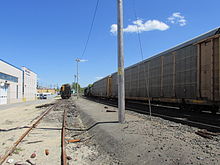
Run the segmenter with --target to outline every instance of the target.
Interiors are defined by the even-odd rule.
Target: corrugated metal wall
[[[158,58],[155,58],[149,61],[149,85],[150,93],[150,97],[160,97],[160,93],[161,81],[161,57],[156,57]]]
[[[176,60],[175,67],[175,94],[177,98],[196,98],[196,88],[197,68],[197,55],[196,46],[192,45],[191,45],[184,48],[178,50],[174,53],[175,55],[175,62]]]
[[[196,46],[191,45],[184,48],[180,49],[175,52],[166,54],[137,65],[136,65],[125,70],[125,93],[126,97],[134,98],[135,97],[148,97],[147,90],[147,86],[149,81],[149,96],[157,98],[162,97],[172,98],[176,96],[178,98],[196,98],[196,75],[197,61]],[[114,79],[111,80],[114,81]]]
[[[149,82],[148,81],[148,62],[143,62],[142,64],[141,62],[139,66],[138,64],[139,68],[139,74],[138,72],[139,77],[139,81],[138,96],[141,97],[146,97],[148,96],[147,91],[148,90],[147,87]]]
[[[107,96],[107,81],[108,83],[107,78],[109,77],[106,77],[94,83],[92,89],[92,95],[97,96],[103,96],[103,97]]]
[[[117,73],[113,73],[115,74],[112,74],[112,97],[117,97],[118,95],[118,77]]]
[[[174,78],[175,64],[174,66],[175,60],[174,62],[175,57],[174,54],[170,53],[168,54],[163,56],[162,61],[162,78],[161,82],[162,80],[161,92],[161,96],[166,97],[174,97],[174,93],[173,86],[175,82]]]
[[[214,37],[211,42],[207,40],[201,41],[199,40],[195,43],[191,43],[191,45],[185,45],[174,51],[168,51],[163,54],[137,64],[125,69],[125,94],[126,98],[148,98],[148,86],[149,88],[149,97],[158,98],[176,98],[180,99],[184,98],[191,99],[200,99],[200,96],[208,98],[214,92],[214,100],[220,100],[220,53],[219,44],[220,46],[219,37]],[[107,94],[107,82],[106,78],[94,83],[93,89],[95,89],[96,95],[102,96]],[[117,73],[113,73],[111,81],[112,81],[111,91],[112,97],[117,97],[118,93],[118,77]]]

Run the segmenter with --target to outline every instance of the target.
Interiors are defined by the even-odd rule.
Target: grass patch
[[[24,149],[18,147],[18,148],[15,149],[13,153],[14,154],[20,154],[18,153],[24,150]]]

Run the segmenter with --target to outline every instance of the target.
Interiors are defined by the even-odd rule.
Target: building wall
[[[0,61],[0,81],[2,89],[4,87],[8,88],[7,89],[7,103],[14,103],[22,101],[22,77],[23,71],[1,60]]]
[[[0,104],[4,104],[7,103],[7,104],[19,102],[23,101],[27,101],[36,99],[37,89],[37,74],[25,67],[22,67],[22,69],[20,69],[0,59]]]
[[[25,67],[22,67],[23,73],[23,91],[22,91],[24,96],[23,100],[26,101],[32,100],[36,99],[37,89],[37,74],[32,71],[29,69]]]

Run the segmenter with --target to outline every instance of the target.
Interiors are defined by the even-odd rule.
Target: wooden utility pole
[[[81,60],[77,58],[76,60],[77,64],[77,83],[76,88],[77,86],[76,90],[77,94],[77,100],[79,97],[79,88],[78,81],[79,75],[78,68],[78,64],[80,61]]]
[[[123,35],[123,0],[117,0],[118,17],[117,22],[118,26],[117,30],[118,42],[118,119],[120,123],[124,123],[125,119],[125,95],[124,78],[124,60]]]

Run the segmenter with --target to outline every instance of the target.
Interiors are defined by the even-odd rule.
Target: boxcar
[[[180,103],[186,105],[196,106],[200,105],[208,107],[211,111],[215,112],[218,110],[220,103],[220,41],[220,28],[217,28],[209,32],[184,43],[150,58],[131,66],[125,69],[125,93],[126,99],[139,100],[145,100],[150,99],[153,101]],[[101,96],[117,98],[118,86],[117,73],[113,73],[112,75],[105,78],[94,83],[92,90],[96,96]],[[107,86],[110,84],[111,87]]]
[[[111,95],[111,76],[108,76],[99,80],[94,83],[93,84],[91,88],[91,94],[92,96],[103,97],[110,97]]]

